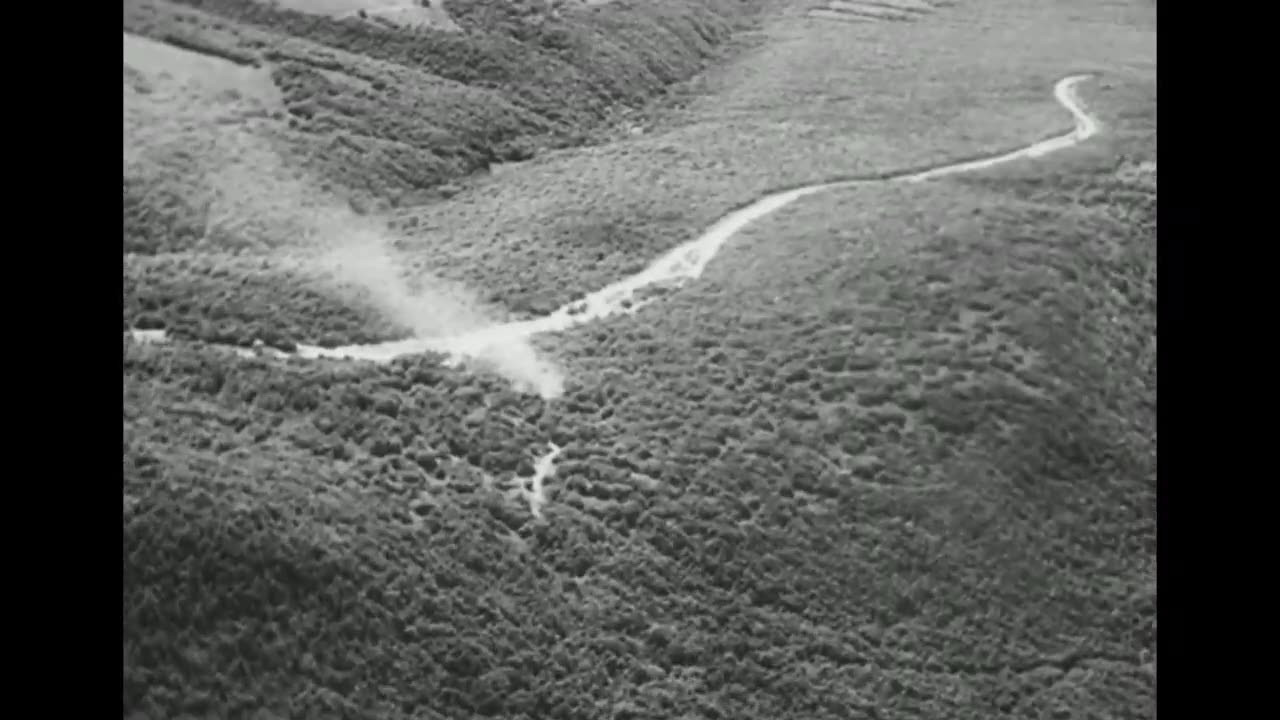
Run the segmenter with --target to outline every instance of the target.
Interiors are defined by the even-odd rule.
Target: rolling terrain
[[[1029,718],[1154,716],[1155,676],[1155,13],[1144,3],[1017,0],[928,4],[904,19],[832,22],[811,2],[443,3],[456,28],[395,27],[230,1],[167,3],[125,3],[125,319],[124,360],[125,716],[452,718]],[[348,117],[438,128],[387,156],[438,168],[395,190],[352,191],[390,172],[368,153],[339,157],[318,149],[349,131],[303,124],[291,108],[316,96],[280,84],[283,47],[385,78]],[[635,274],[684,242],[703,253],[627,305],[606,295],[571,322],[537,320]],[[418,350],[524,323],[548,325],[462,361],[417,351],[375,363],[341,358],[390,340]],[[468,76],[441,54],[445,35],[515,69],[544,56],[556,71]],[[375,26],[387,34],[377,50],[348,39]],[[450,102],[392,105],[437,91]],[[445,163],[449,137],[469,148]]]

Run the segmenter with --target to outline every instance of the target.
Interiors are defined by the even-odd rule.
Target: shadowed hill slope
[[[1154,163],[1154,102],[1144,89],[1090,98],[1116,133],[1102,148],[1081,149],[1046,173],[1040,164],[942,184],[850,192],[880,212],[851,211],[848,197],[816,198],[748,233],[704,284],[669,299],[661,317],[634,316],[569,337],[575,375],[560,402],[513,394],[504,383],[437,367],[428,356],[381,366],[230,360],[220,353],[179,346],[126,346],[125,563],[126,706],[155,716],[271,710],[281,716],[572,718],[1027,718],[1084,710],[1111,717],[1148,717],[1154,696],[1154,186],[1140,168]],[[541,519],[532,517],[512,483],[529,477],[547,439],[564,446]]]
[[[666,87],[695,73],[759,3],[753,0],[702,0],[692,3],[673,0],[539,12],[540,3],[512,3],[496,0],[456,0],[448,8],[466,32],[391,27],[354,19],[308,13],[253,0],[129,0],[125,4],[124,31],[266,70],[283,96],[285,147],[307,167],[351,190],[371,183],[381,199],[429,188],[500,161],[527,158],[540,148],[566,146],[583,141],[590,129],[626,107],[644,103]]]
[[[256,339],[285,347],[300,340],[338,342],[385,337],[406,331],[333,288],[308,261],[338,234],[379,236],[371,252],[394,254],[402,238],[377,219],[382,209],[441,199],[457,192],[456,182],[496,164],[582,143],[718,56],[736,28],[750,22],[763,2],[752,0],[671,1],[591,6],[456,0],[447,9],[463,31],[384,25],[352,17],[244,0],[129,0],[124,3],[124,326],[167,328],[180,336],[230,340],[246,346]],[[266,314],[258,287],[278,287],[283,300]],[[253,319],[277,314],[275,332]]]
[[[912,22],[836,23],[803,15],[770,20],[767,44],[693,82],[688,104],[639,139],[549,155],[478,183],[435,208],[403,213],[398,258],[448,268],[507,299],[569,295],[701,230],[721,212],[778,185],[947,160],[1056,133],[1071,123],[1048,90],[1063,74],[1096,70],[1080,94],[1105,131],[1075,149],[973,175],[908,186],[876,185],[811,196],[743,230],[694,282],[636,314],[538,339],[566,367],[565,394],[554,402],[514,392],[506,381],[416,355],[384,365],[239,357],[189,339],[281,332],[280,344],[328,332],[350,342],[394,332],[386,313],[282,280],[296,246],[311,243],[266,211],[254,222],[128,255],[125,301],[157,325],[191,324],[172,344],[124,343],[124,716],[262,717],[834,720],[1152,718],[1155,692],[1156,99],[1150,25],[1124,0],[1090,0],[1067,9],[1033,0],[992,0],[946,7]],[[272,147],[281,95],[250,93],[270,65],[264,57],[225,60],[249,77],[222,128],[247,127],[224,141]],[[161,89],[210,107],[223,88],[206,79],[180,93],[160,72],[135,88],[125,94],[144,117]],[[538,517],[521,491],[551,442],[562,447]],[[560,121],[503,87],[476,87],[494,95],[554,131]],[[184,141],[132,162],[182,168]],[[207,3],[202,19],[248,14],[247,3]],[[324,205],[302,215],[340,224],[354,221]],[[280,160],[271,182],[289,192],[290,160]],[[236,34],[269,27],[235,19]]]

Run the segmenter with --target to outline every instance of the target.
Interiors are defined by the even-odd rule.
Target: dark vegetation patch
[[[1111,112],[1107,153],[1075,152],[971,178],[881,192],[874,222],[845,197],[814,197],[745,236],[705,277],[649,313],[581,329],[561,345],[573,371],[565,397],[550,404],[422,358],[385,365],[247,361],[184,346],[125,346],[125,714],[234,716],[264,709],[289,716],[562,718],[1026,718],[1085,712],[1121,717],[1149,716],[1155,703],[1155,189],[1121,170],[1155,158],[1155,91],[1123,85],[1092,100]],[[527,471],[548,440],[565,446],[541,521],[504,485]]]

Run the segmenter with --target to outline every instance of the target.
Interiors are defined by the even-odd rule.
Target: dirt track
[[[747,225],[803,197],[828,190],[882,182],[915,183],[988,168],[1024,158],[1038,158],[1074,146],[1099,133],[1099,123],[1082,108],[1075,87],[1089,75],[1075,75],[1062,79],[1054,86],[1054,96],[1073,116],[1075,128],[1061,135],[1008,152],[928,168],[878,176],[853,178],[815,184],[772,193],[724,216],[695,239],[664,254],[645,269],[539,318],[492,326],[460,335],[440,337],[417,337],[382,343],[331,348],[299,345],[295,355],[305,358],[334,358],[385,362],[401,356],[429,352],[445,353],[455,363],[471,359],[493,362],[534,335],[558,332],[615,315],[634,313],[656,298],[638,299],[642,289],[657,287],[672,289],[697,279],[726,242]],[[550,398],[559,394],[559,384],[534,373],[524,388]],[[270,349],[229,348],[238,354],[251,356],[261,352],[287,358],[290,354]],[[138,341],[164,341],[164,334],[151,331],[144,335],[134,331]]]
[[[383,343],[332,348],[299,345],[295,354],[268,348],[249,349],[230,346],[229,350],[243,356],[267,354],[279,357],[330,358],[386,362],[404,355],[437,352],[446,355],[453,364],[474,360],[502,365],[504,357],[528,352],[527,340],[533,335],[558,332],[615,315],[634,313],[657,298],[636,299],[640,290],[657,286],[673,289],[697,279],[727,241],[747,225],[808,195],[829,190],[881,182],[916,183],[984,169],[1021,159],[1038,158],[1077,145],[1100,132],[1100,123],[1083,109],[1074,89],[1089,75],[1072,75],[1055,84],[1054,98],[1073,115],[1074,128],[1066,133],[1009,152],[912,171],[820,183],[772,193],[722,217],[697,238],[666,253],[641,272],[621,280],[540,318],[497,325],[456,336],[412,338]],[[546,501],[542,480],[554,474],[554,462],[562,448],[550,443],[548,452],[537,460],[535,477],[517,487],[529,503],[531,513],[537,516]],[[524,390],[535,392],[550,400],[562,391],[558,373],[534,371],[525,370]],[[134,330],[131,337],[137,342],[166,342],[164,331]]]

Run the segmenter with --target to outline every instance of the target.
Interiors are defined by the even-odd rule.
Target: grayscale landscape
[[[1155,718],[1156,674],[1156,8],[1149,0],[124,0],[124,717],[731,720]]]

